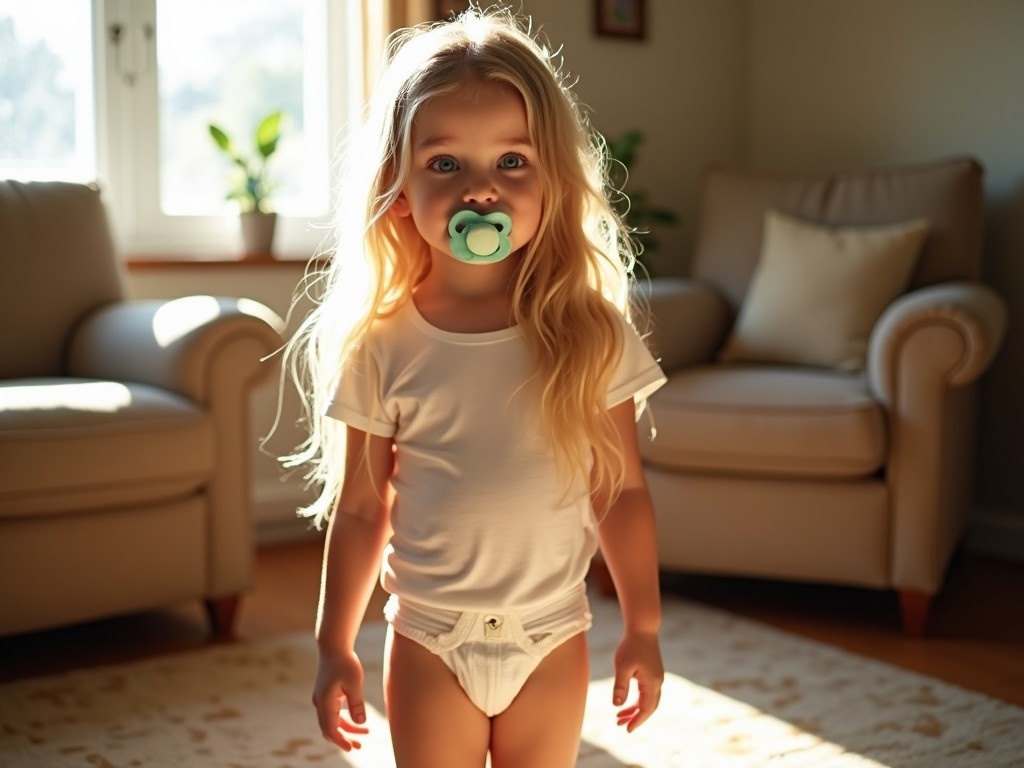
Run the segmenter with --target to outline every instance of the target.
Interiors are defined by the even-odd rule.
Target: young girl
[[[352,648],[377,577],[391,596],[385,612],[390,623],[385,654],[385,699],[397,766],[483,767],[489,753],[493,768],[572,766],[577,755],[589,677],[585,632],[591,625],[583,579],[599,544],[617,589],[626,628],[615,657],[614,704],[618,723],[632,731],[658,706],[663,675],[657,636],[660,618],[653,516],[638,456],[635,421],[646,398],[665,379],[628,320],[630,245],[605,197],[605,161],[553,59],[508,13],[470,11],[455,21],[403,31],[373,96],[367,120],[349,153],[333,258],[323,277],[322,298],[291,344],[290,361],[310,379],[311,438],[291,463],[310,463],[323,492],[306,513],[329,522],[316,633],[320,654],[313,699],[323,736],[348,751],[366,735],[362,667]]]

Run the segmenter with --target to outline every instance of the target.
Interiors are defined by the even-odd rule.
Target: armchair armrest
[[[723,342],[730,323],[730,313],[723,297],[710,284],[687,278],[654,278],[647,284],[641,284],[636,288],[641,304],[646,303],[649,308],[653,327],[649,341],[650,346],[666,374],[692,364],[710,361]]]
[[[236,595],[251,582],[254,560],[253,533],[247,456],[251,448],[247,389],[278,367],[260,360],[281,347],[282,320],[264,305],[248,299],[197,296],[164,301],[133,301],[107,305],[87,317],[72,334],[68,359],[70,375],[137,382],[160,386],[192,400],[209,412],[217,442],[218,464],[206,490],[209,511],[206,597],[211,600]]]
[[[904,295],[891,305],[875,325],[869,341],[867,371],[869,384],[876,397],[888,407],[894,403],[900,372],[897,363],[905,349],[917,346],[922,348],[914,360],[930,360],[932,375],[943,378],[949,387],[961,387],[974,381],[987,369],[999,348],[1006,328],[1006,312],[1004,300],[986,285],[970,282],[949,282],[923,288]],[[935,331],[945,331],[944,338],[958,338],[959,344],[937,344],[932,341]],[[923,345],[931,345],[930,353],[924,352]]]
[[[283,321],[268,308],[254,300],[209,296],[192,296],[173,300],[128,301],[107,305],[87,317],[75,330],[71,339],[68,356],[69,374],[76,376],[140,382],[162,387],[208,406],[217,385],[211,371],[225,351],[249,347],[244,353],[232,355],[232,379],[244,381],[262,374],[260,359],[280,347]]]
[[[999,347],[1007,324],[1003,300],[989,288],[972,282],[949,282],[916,290],[893,302],[876,324],[868,345],[867,380],[876,398],[885,406],[889,418],[890,442],[886,471],[891,511],[891,583],[901,591],[931,595],[938,590],[951,552],[966,525],[973,469],[969,451],[961,449],[973,441],[975,396],[970,385],[987,369]]]

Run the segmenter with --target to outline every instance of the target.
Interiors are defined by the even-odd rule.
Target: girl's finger
[[[364,735],[369,733],[368,727],[355,724],[343,717],[339,717],[337,726],[347,733]]]
[[[632,705],[621,709],[617,713],[617,717],[622,718],[626,718],[631,717],[635,715],[639,712],[639,705]]]

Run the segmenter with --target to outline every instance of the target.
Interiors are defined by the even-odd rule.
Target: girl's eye
[[[526,163],[525,157],[516,153],[511,153],[503,156],[499,161],[499,168],[504,169],[517,169],[523,167]]]
[[[458,164],[454,159],[449,156],[440,156],[430,161],[429,168],[435,171],[446,173],[452,172],[458,169]]]

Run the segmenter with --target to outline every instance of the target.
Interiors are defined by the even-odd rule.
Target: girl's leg
[[[551,651],[528,679],[514,701],[505,711],[493,718],[491,740],[492,768],[573,768],[577,758],[589,680],[589,659],[585,632],[580,632]]]
[[[468,698],[455,676],[440,658],[416,642],[397,634],[389,627],[385,656],[384,683],[386,709],[392,736],[397,768],[483,768],[490,738],[490,721]]]

